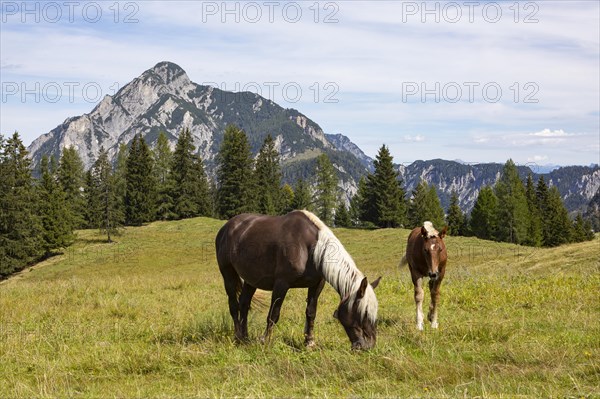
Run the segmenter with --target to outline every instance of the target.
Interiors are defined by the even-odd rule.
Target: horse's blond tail
[[[399,264],[400,269],[401,268],[407,265],[408,265],[408,261],[406,255],[404,255],[401,260]]]

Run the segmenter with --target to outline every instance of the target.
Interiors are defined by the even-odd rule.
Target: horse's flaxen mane
[[[436,237],[440,234],[439,233],[434,227],[433,224],[429,221],[425,221],[423,226],[425,230],[426,230],[428,235],[426,236],[429,238]]]
[[[326,281],[333,286],[342,298],[348,297],[348,307],[351,308],[356,298],[357,293],[364,276],[356,266],[352,258],[347,252],[341,243],[329,228],[314,214],[306,210],[300,211],[319,229],[318,239],[314,249],[313,256],[314,261],[317,267],[322,273]],[[371,322],[375,323],[377,315],[378,305],[376,297],[370,283],[363,298],[359,304],[358,310],[361,317],[368,317]]]

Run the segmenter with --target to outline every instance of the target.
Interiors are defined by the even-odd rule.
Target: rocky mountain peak
[[[171,85],[180,82],[188,83],[190,81],[185,71],[178,65],[174,63],[166,61],[163,61],[158,63],[153,67],[142,74],[142,78],[147,77],[157,77],[161,80],[163,84],[167,85]]]

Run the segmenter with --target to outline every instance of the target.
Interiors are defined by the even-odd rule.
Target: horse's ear
[[[376,288],[381,280],[382,276],[380,276],[380,277],[376,279],[372,284],[371,282],[371,286],[374,290]]]
[[[363,298],[366,291],[368,285],[368,281],[366,277],[365,276],[361,282],[361,283],[357,293],[357,298],[359,299]]]
[[[421,234],[425,239],[428,238],[429,233],[428,232],[424,226],[422,227],[421,228]]]
[[[444,227],[440,233],[439,234],[439,238],[444,238],[447,232],[448,226],[444,226]]]
[[[333,314],[333,318],[338,319],[338,310],[336,309]]]

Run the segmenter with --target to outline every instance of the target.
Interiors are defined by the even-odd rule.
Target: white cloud
[[[22,24],[18,15],[2,25],[0,65],[2,69],[2,82],[98,82],[107,90],[115,83],[125,84],[159,61],[167,60],[180,64],[194,82],[221,82],[231,91],[237,83],[298,82],[306,91],[298,104],[277,103],[306,113],[328,132],[342,132],[359,144],[369,141],[416,143],[426,139],[432,157],[448,157],[445,146],[461,143],[462,147],[453,147],[452,159],[480,160],[480,149],[485,148],[497,158],[506,159],[507,152],[534,145],[555,149],[550,159],[563,163],[572,161],[571,152],[598,147],[600,96],[598,2],[537,2],[536,23],[522,23],[533,9],[521,7],[518,24],[514,22],[513,2],[499,2],[503,8],[503,19],[497,24],[484,22],[479,5],[473,24],[468,21],[468,10],[463,8],[463,17],[459,23],[433,22],[422,23],[420,13],[403,21],[402,10],[408,2],[337,2],[336,23],[322,23],[332,10],[322,8],[326,3],[315,3],[320,7],[319,22],[314,23],[314,3],[302,3],[303,17],[299,23],[288,23],[282,19],[282,4],[275,8],[274,23],[268,22],[266,6],[258,24],[245,21],[222,23],[219,13],[203,21],[202,8],[209,4],[224,7],[224,2],[139,2],[135,24],[112,23],[111,3],[106,3],[104,23]],[[38,104],[29,101],[24,103],[1,103],[0,132],[33,132],[25,137],[27,144],[37,137],[40,127],[59,125],[64,117],[65,104]],[[421,92],[412,97],[413,102],[403,101],[403,87],[412,81],[429,89],[454,82],[463,88],[462,98],[454,104],[443,97],[438,104],[430,94],[421,102]],[[503,94],[497,103],[486,102],[482,94],[483,85],[490,82],[500,85]],[[334,82],[339,89],[334,105],[322,101],[329,92],[322,87],[326,82]],[[597,162],[598,155],[587,151],[575,162],[584,163]],[[469,101],[465,82],[476,82],[475,101]],[[398,158],[425,157],[424,153],[406,155],[399,145]],[[314,83],[320,84],[319,102],[312,101]],[[80,115],[82,106],[75,103],[70,115]],[[419,135],[396,136],[398,131],[411,132],[419,131]],[[232,2],[228,7],[245,7],[243,2]],[[557,130],[539,129],[546,126],[562,127]],[[94,104],[86,104],[86,113],[92,110]],[[412,6],[423,7],[425,3],[415,2]],[[530,96],[538,103],[525,102]],[[122,10],[121,19],[131,10]],[[53,118],[53,109],[61,118]]]
[[[545,137],[563,137],[570,136],[561,129],[552,131],[552,130],[546,128],[541,131],[537,132],[531,133],[532,136]]]
[[[546,161],[548,160],[548,156],[546,155],[535,155],[532,157],[528,157],[527,160],[529,162],[533,162],[537,163],[538,162]]]
[[[404,135],[402,139],[402,141],[407,143],[412,142],[422,142],[426,140],[424,135],[418,134],[413,136],[411,135]]]

